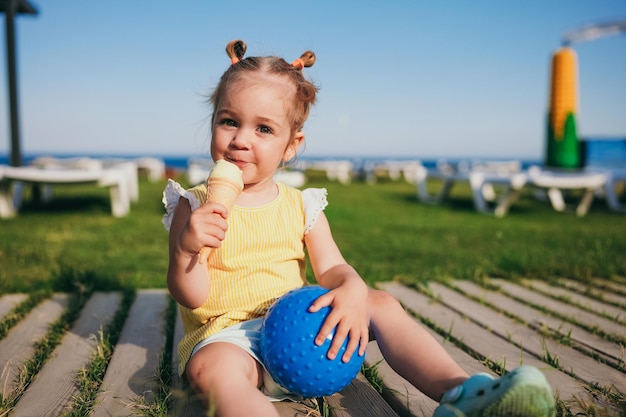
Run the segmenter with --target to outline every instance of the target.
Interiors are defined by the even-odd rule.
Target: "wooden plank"
[[[608,317],[624,325],[626,324],[625,310],[621,308],[613,306],[572,291],[570,290],[549,285],[549,284],[539,280],[524,280],[524,284],[529,286],[530,289],[541,293],[550,297],[555,297],[567,300],[573,305],[589,310],[594,313]]]
[[[370,384],[360,372],[352,383],[345,388],[340,392],[330,397],[325,397],[325,401],[329,407],[333,417],[399,417],[391,407]]]
[[[306,403],[298,402],[284,401],[278,402],[274,402],[274,405],[280,417],[313,417],[319,415],[317,412],[317,407],[311,402],[307,400]]]
[[[166,289],[138,290],[136,299],[132,306],[107,370],[100,393],[96,399],[96,404],[92,415],[96,417],[113,416],[118,417],[135,415],[132,405],[138,397],[143,396],[149,402],[152,398],[151,394],[157,388],[155,378],[165,343],[164,327],[166,310],[169,300],[169,296]]]
[[[608,357],[624,359],[621,347],[562,320],[545,314],[500,293],[486,290],[468,282],[460,281],[453,283],[466,292],[483,298],[491,304],[523,319],[530,325],[532,331],[487,307],[436,283],[430,287],[441,295],[443,304],[433,303],[428,297],[396,283],[382,283],[382,287],[397,297],[407,309],[429,320],[493,362],[505,364],[507,369],[515,368],[520,362],[540,367],[561,399],[584,398],[586,393],[582,383],[559,371],[550,369],[533,355],[510,343],[507,339],[516,340],[537,355],[541,351],[536,332],[542,325],[563,332],[573,329],[570,335],[573,342],[585,344]],[[140,291],[130,312],[103,383],[103,391],[97,399],[93,415],[127,416],[138,413],[131,405],[137,397],[144,394],[150,400],[148,391],[152,389],[164,343],[164,317],[169,298],[165,290]],[[93,327],[110,317],[115,307],[92,307],[91,303],[97,304],[95,295],[87,304],[73,328],[64,337],[57,349],[18,403],[13,416],[59,415],[67,401],[64,389],[71,385],[71,377],[86,359],[85,351],[94,351]],[[437,404],[423,395],[397,374],[383,361],[377,367],[386,387],[397,392],[380,396],[361,375],[343,391],[325,400],[332,417],[395,416],[399,415],[430,416]],[[39,326],[46,320],[50,323],[61,315],[67,304],[68,295],[56,294],[52,299],[40,304],[0,342],[0,359],[4,369],[3,384],[15,358],[15,353],[32,347],[32,342],[46,334],[49,323],[37,332],[23,331],[24,325],[35,316]],[[432,330],[427,329],[469,374],[486,371],[485,366]],[[282,402],[274,404],[281,417],[305,417],[314,409],[308,404]],[[600,384],[607,386],[610,378],[618,378],[614,387],[623,391],[624,373],[606,367],[598,371],[587,370],[589,375],[603,378]],[[578,357],[569,357],[569,349],[557,345],[558,352],[548,345],[549,352],[558,356],[560,366],[571,360],[572,369],[578,374],[581,362]],[[366,361],[368,366],[383,358],[376,343],[369,343]],[[180,414],[173,407],[169,415],[204,416],[203,409],[187,405]],[[44,304],[58,304],[60,298],[66,301],[56,314],[41,313]],[[172,397],[176,405],[176,386],[182,381],[176,375],[172,382]],[[175,339],[181,339],[182,327],[177,320]],[[198,401],[187,392],[185,401]],[[177,367],[177,353],[173,355],[175,373]],[[99,295],[107,299],[115,295],[108,293]],[[531,302],[539,304],[537,295]],[[11,338],[18,343],[6,343]],[[91,315],[87,311],[101,311]],[[575,409],[570,401],[570,411]]]
[[[21,294],[6,294],[0,297],[0,319],[1,319],[15,308],[18,304],[22,302],[27,298],[27,294]]]
[[[601,289],[606,290],[606,292],[612,292],[620,294],[626,296],[626,278],[613,277],[611,280],[608,280],[596,278],[591,280],[590,284]]]
[[[491,283],[500,287],[502,291],[512,296],[530,304],[543,306],[565,317],[569,317],[590,327],[597,327],[608,333],[622,338],[626,338],[626,327],[616,322],[579,309],[576,307],[550,298],[528,289],[501,279],[491,279]]]
[[[395,372],[384,359],[378,345],[375,341],[369,343],[366,354],[365,364],[369,367],[376,366],[376,371],[383,383],[383,391],[382,396],[399,415],[430,416],[438,404],[421,392],[410,383]]]
[[[91,359],[98,344],[97,335],[101,328],[108,326],[121,301],[121,293],[94,293],[81,312],[80,316],[72,328],[64,337],[51,358],[37,376],[17,405],[11,415],[17,417],[48,416],[53,417],[58,416],[65,412],[72,397],[79,393],[76,380],[79,370],[85,367]]]
[[[575,376],[589,384],[598,383],[604,386],[613,386],[621,392],[626,392],[626,374],[599,362],[584,354],[571,348],[558,343],[552,339],[544,337],[533,330],[483,305],[469,299],[457,292],[435,282],[431,282],[428,287],[433,291],[434,295],[442,298],[441,302],[451,308],[482,326],[488,328],[490,332],[494,333],[540,358],[545,356],[547,352],[558,361],[558,366],[566,372],[573,372]]]
[[[582,383],[559,371],[550,367],[532,354],[511,344],[505,340],[493,334],[484,328],[452,311],[446,307],[434,302],[429,298],[398,283],[391,282],[381,284],[384,289],[396,297],[407,309],[420,316],[427,318],[440,328],[450,332],[452,336],[460,340],[467,346],[492,361],[503,366],[509,371],[514,369],[521,363],[539,368],[543,371],[549,383],[562,399],[574,397],[584,390]]]
[[[546,314],[540,311],[519,302],[498,292],[490,291],[468,281],[458,280],[452,284],[470,296],[476,297],[524,321],[537,331],[546,330],[557,332],[570,339],[572,344],[581,349],[588,351],[606,361],[619,367],[624,365],[624,348],[617,343],[609,341],[570,323]]]
[[[624,351],[621,345],[615,342],[609,341],[576,325],[540,311],[513,299],[501,293],[487,290],[467,281],[455,281],[454,285],[471,296],[478,297],[499,308],[525,321],[533,328],[537,330],[543,329],[550,329],[561,334],[581,349],[590,351],[608,361],[613,362],[618,366],[624,362]]]
[[[180,314],[180,309],[178,309],[175,327],[172,357],[172,372],[173,372],[170,391],[172,401],[170,407],[170,414],[175,416],[198,417],[202,417],[205,413],[202,404],[189,385],[184,383],[183,379],[178,374],[178,369],[179,361],[177,349],[178,343],[184,335],[184,331]]]
[[[31,358],[34,353],[33,343],[40,339],[48,333],[50,324],[61,317],[66,308],[69,299],[68,295],[59,293],[44,301],[36,307],[17,325],[8,334],[0,343],[0,368],[2,371],[1,379],[2,383],[1,387],[3,396],[7,396],[16,388],[15,379],[19,372],[20,368],[25,361]]]
[[[604,291],[599,287],[593,285],[592,283],[586,284],[577,281],[565,279],[557,280],[559,285],[574,291],[584,294],[588,294],[595,298],[619,307],[626,309],[626,296],[621,295],[610,291]]]
[[[399,415],[431,416],[438,403],[421,392],[409,382],[394,371],[384,359],[377,343],[373,341],[368,344],[366,355],[365,364],[370,367],[376,365],[376,370],[384,385],[383,397]],[[482,372],[493,374],[489,369],[467,353],[450,343],[446,342],[443,337],[429,328],[425,327],[426,331],[437,340],[452,358],[470,375]]]

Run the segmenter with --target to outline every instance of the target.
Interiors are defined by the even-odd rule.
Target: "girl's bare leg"
[[[218,417],[247,417],[256,415],[279,417],[274,406],[259,389],[263,380],[262,367],[246,352],[233,344],[217,342],[208,345],[199,350],[190,360],[187,365],[186,374],[194,390],[203,402],[206,408],[212,407]]]
[[[397,300],[391,295],[383,291],[369,290],[368,307],[370,315],[370,327],[373,334],[387,363],[400,375],[406,379],[419,390],[438,402],[445,392],[462,383],[469,375],[452,359],[438,342],[417,322],[407,314]]]

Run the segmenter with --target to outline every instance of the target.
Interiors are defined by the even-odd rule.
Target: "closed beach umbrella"
[[[12,166],[20,166],[22,162],[20,146],[18,107],[17,78],[15,44],[15,32],[14,19],[16,15],[23,14],[37,15],[37,10],[26,0],[0,0],[0,12],[5,13],[6,41],[7,69],[9,92],[10,128],[11,144],[11,152],[10,161]]]

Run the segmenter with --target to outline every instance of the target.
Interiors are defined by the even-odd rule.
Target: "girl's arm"
[[[342,359],[347,363],[359,345],[359,355],[364,355],[369,336],[367,310],[366,306],[368,291],[368,287],[358,274],[344,259],[332,236],[329,224],[325,215],[321,212],[313,228],[305,237],[305,242],[313,271],[318,283],[323,287],[330,289],[328,293],[318,298],[311,307],[310,311],[315,312],[329,305],[332,309],[316,338],[316,344],[321,345],[334,328],[335,334],[328,353],[329,360],[335,358],[345,338],[349,337],[348,345]]]
[[[209,292],[209,276],[206,264],[200,264],[198,254],[201,248],[205,246],[215,248],[219,247],[224,238],[227,227],[225,219],[227,212],[223,205],[211,203],[204,204],[193,212],[187,199],[181,198],[175,210],[170,228],[169,239],[169,265],[167,275],[168,288],[174,299],[183,306],[192,309],[200,307],[207,299]]]

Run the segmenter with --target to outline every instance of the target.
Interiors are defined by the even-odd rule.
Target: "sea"
[[[362,170],[369,166],[390,161],[398,162],[419,161],[427,168],[435,168],[442,160],[453,165],[462,161],[501,161],[520,160],[523,170],[533,165],[542,165],[543,161],[539,159],[520,159],[513,156],[504,158],[484,157],[451,158],[441,157],[401,156],[397,157],[389,156],[360,156],[340,155],[310,156],[302,155],[297,158],[304,162],[330,161],[337,160],[347,160],[351,162],[356,170]],[[584,165],[585,167],[611,169],[626,169],[626,137],[622,138],[593,138],[581,140]],[[100,159],[133,159],[145,157],[153,157],[163,160],[167,168],[174,170],[186,170],[190,161],[199,159],[197,155],[163,155],[146,153],[142,154],[134,153],[83,153],[61,152],[29,153],[25,152],[22,156],[23,165],[27,165],[32,161],[40,157],[70,158],[85,157]],[[0,153],[0,165],[8,165],[10,160],[8,153]]]

